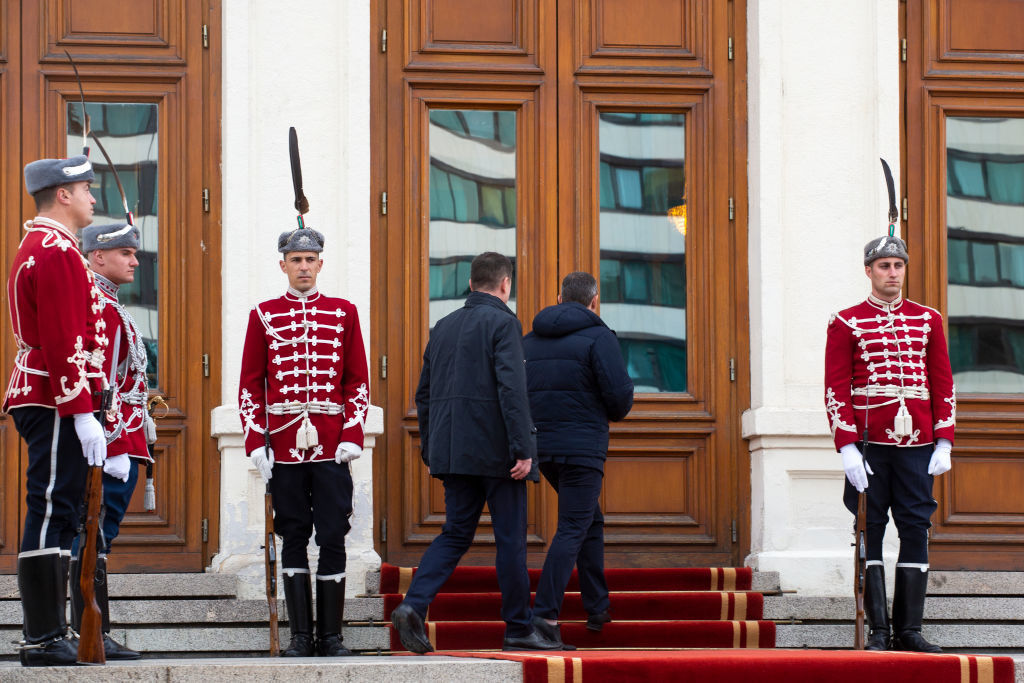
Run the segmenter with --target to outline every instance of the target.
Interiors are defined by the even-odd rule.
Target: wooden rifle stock
[[[280,652],[280,647],[278,621],[278,601],[276,543],[274,532],[272,498],[269,483],[267,483],[265,493],[265,546],[266,591],[269,613],[269,648],[271,656],[278,656]]]
[[[86,494],[86,515],[85,532],[79,544],[80,588],[83,601],[83,609],[77,662],[81,663],[98,664],[106,664],[102,632],[102,615],[96,599],[95,582],[100,511],[103,497],[102,486],[103,466],[88,467]]]
[[[866,564],[866,492],[858,492],[858,508],[856,521],[855,564],[855,571],[854,588],[856,608],[855,619],[855,632],[854,649],[863,650],[865,646],[865,610],[864,606],[865,598]]]

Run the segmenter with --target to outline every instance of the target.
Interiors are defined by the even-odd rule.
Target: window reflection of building
[[[429,326],[462,305],[467,294],[471,262],[476,255],[485,251],[495,251],[509,256],[515,267],[516,241],[516,112],[510,111],[457,110],[431,110],[429,119],[430,189],[429,270]],[[515,276],[509,305],[515,311]]]
[[[147,103],[87,103],[86,108],[92,133],[100,138],[115,165],[141,237],[141,248],[136,255],[139,265],[136,269],[134,282],[120,286],[119,299],[138,324],[147,350],[149,387],[157,387],[158,359],[158,242],[158,105]],[[96,199],[94,223],[124,222],[124,212],[121,197],[111,169],[90,137],[91,159],[95,174],[92,191]],[[82,141],[81,105],[76,102],[68,103],[68,133],[67,142],[69,154],[80,153]]]
[[[681,392],[687,389],[685,222],[669,218],[681,214],[676,210],[684,201],[685,116],[680,114],[604,112],[600,116],[599,140],[600,158],[600,264],[601,314],[606,323],[617,332],[622,351],[637,392]]]
[[[958,391],[969,393],[1024,393],[1024,119],[948,118],[947,123],[947,223],[948,309],[950,355]]]

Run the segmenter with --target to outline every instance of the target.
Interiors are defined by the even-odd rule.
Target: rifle
[[[855,530],[854,577],[854,594],[856,603],[854,649],[863,650],[865,646],[865,612],[864,608],[867,554],[866,549],[866,508],[867,496],[866,491],[860,491],[858,495],[858,505]],[[867,427],[865,426],[862,445],[862,457],[866,460],[866,453],[868,445]]]
[[[99,534],[102,514],[103,494],[102,480],[103,464],[88,467],[85,501],[86,516],[79,543],[79,585],[83,601],[83,608],[77,658],[78,663],[106,664],[102,630],[102,613],[97,602],[95,588]],[[116,371],[120,345],[121,330],[119,326],[115,332],[109,383],[101,393],[100,410],[95,414],[102,427],[106,415],[111,408],[116,382]]]
[[[269,613],[269,648],[271,656],[279,656],[280,650],[278,615],[278,604],[276,542],[274,531],[274,516],[272,502],[272,496],[269,482],[266,483],[264,502],[265,506],[265,528],[264,551],[266,582],[266,591]],[[269,458],[270,448],[270,431],[268,414],[266,430],[264,434],[265,446]]]

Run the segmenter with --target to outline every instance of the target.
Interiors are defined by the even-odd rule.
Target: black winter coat
[[[463,307],[442,318],[432,331],[423,356],[423,367],[415,398],[417,409],[423,460],[435,477],[453,474],[508,478],[516,460],[536,458],[536,441],[528,404],[522,344],[522,326],[510,309],[498,297],[482,292],[471,292]],[[538,482],[539,476],[535,461],[528,479]]]
[[[616,336],[597,315],[581,304],[571,302],[545,308],[533,320],[533,330],[524,340],[530,408],[537,431],[538,456],[541,462],[557,462],[592,467],[603,471],[609,440],[609,422],[623,419],[632,407],[634,386],[628,374]]]

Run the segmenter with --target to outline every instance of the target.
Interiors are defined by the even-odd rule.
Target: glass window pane
[[[453,132],[463,134],[468,132],[461,117],[458,112],[447,110],[431,110],[429,118],[430,122]]]
[[[600,277],[601,317],[618,334],[621,348],[637,392],[685,392],[687,388],[685,232],[685,187],[684,183],[685,115],[680,113],[642,112],[601,112],[599,121],[600,237]]]
[[[158,107],[153,103],[86,103],[86,109],[92,132],[102,143],[110,155],[124,188],[129,209],[140,232],[141,248],[136,254],[139,264],[134,273],[134,281],[120,286],[119,299],[138,324],[147,351],[149,384],[151,388],[157,387],[158,376],[159,318],[158,299],[159,228],[158,205],[159,166]],[[93,224],[125,222],[124,206],[110,167],[90,137],[91,159],[95,175],[92,190],[95,200]],[[81,103],[69,102],[67,106],[67,155],[80,154],[82,149],[82,130]]]
[[[508,255],[515,267],[516,243],[516,111],[456,110],[430,110],[428,146],[431,168],[429,193],[431,200],[428,244],[429,278],[429,327],[433,327],[439,319],[461,306],[468,293],[471,261],[478,253],[494,251]],[[449,132],[456,122],[464,122],[469,136],[456,138]],[[508,306],[515,311],[515,277],[513,277],[513,291]],[[435,167],[444,169],[444,174],[435,172]]]
[[[947,315],[950,356],[958,393],[968,394],[1003,393],[1024,393],[1024,118],[947,117],[946,121],[947,171]]]

